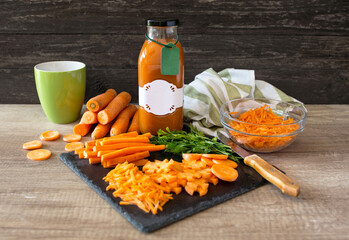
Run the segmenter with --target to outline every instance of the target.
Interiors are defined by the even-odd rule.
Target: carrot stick
[[[85,147],[91,146],[95,146],[96,145],[96,141],[94,140],[90,141],[85,142]]]
[[[150,155],[149,151],[142,151],[144,152],[139,152],[132,154],[115,158],[111,159],[109,159],[106,163],[107,167],[112,167],[116,165],[117,164],[125,162],[134,162],[134,161],[149,157]]]
[[[141,146],[155,146],[154,144],[146,143],[141,143],[135,142],[137,143],[119,143],[106,145],[98,146],[94,146],[92,150],[95,151],[101,151],[112,150],[116,150],[128,147]]]
[[[105,154],[115,151],[116,150],[102,150],[97,152],[97,156],[100,157]]]
[[[93,164],[100,163],[101,162],[101,158],[99,157],[90,157],[89,160],[89,164]]]
[[[138,136],[143,136],[149,138],[151,137],[151,133],[149,132],[148,133],[144,133],[144,134]]]
[[[82,123],[87,124],[93,124],[98,123],[97,114],[97,113],[90,111],[86,111],[82,116],[81,121]]]
[[[81,122],[73,127],[73,131],[75,134],[79,134],[79,135],[83,136],[87,135],[90,130],[92,126],[92,124],[85,124],[80,121]]]
[[[85,151],[85,148],[79,148],[81,149],[77,149],[73,152],[76,154],[80,154],[78,153]]]
[[[120,138],[116,138],[103,141],[101,143],[102,146],[111,144],[122,143],[148,143],[150,142],[149,138],[140,136],[138,137]]]
[[[106,124],[110,122],[115,119],[118,114],[126,107],[131,100],[131,95],[126,92],[122,92],[116,96],[106,107],[106,108],[98,113],[98,122],[102,124]]]
[[[99,153],[92,151],[84,151],[84,158],[98,157],[97,153],[98,154]]]
[[[132,154],[145,151],[153,152],[154,151],[160,151],[165,149],[165,145],[156,145],[154,146],[141,146],[124,148],[119,150],[113,151],[115,152],[108,153],[102,156],[102,161],[107,161],[107,160],[115,158]]]
[[[128,127],[131,119],[137,110],[137,108],[135,105],[131,104],[122,110],[116,118],[115,122],[111,128],[110,133],[111,136],[115,136],[119,134],[127,132]]]
[[[88,109],[89,110],[93,112],[97,112],[101,110],[108,105],[117,94],[117,92],[113,89],[108,89],[105,93],[98,95],[92,98],[88,101],[86,105]]]
[[[115,136],[106,137],[101,140],[104,140],[113,139],[117,138],[126,137],[134,137],[141,136],[135,131],[131,131],[133,132],[122,133]]]
[[[136,131],[136,132],[140,133],[139,124],[139,111],[137,110],[133,117],[129,127],[128,130],[128,132]]]
[[[104,125],[100,123],[98,124],[97,125],[94,130],[91,134],[92,139],[98,139],[102,138],[106,135],[107,135],[110,130],[111,126],[112,126],[113,122],[109,122],[109,123]]]

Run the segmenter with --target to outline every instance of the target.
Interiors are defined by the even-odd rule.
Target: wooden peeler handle
[[[294,181],[290,178],[268,163],[260,157],[254,154],[249,156],[245,157],[244,162],[247,165],[253,168],[254,169],[262,176],[267,180],[277,187],[284,193],[294,197],[297,197],[299,193],[299,185]]]

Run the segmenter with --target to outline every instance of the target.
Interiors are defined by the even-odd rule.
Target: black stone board
[[[107,183],[103,179],[111,169],[104,169],[100,164],[90,165],[87,159],[80,159],[71,152],[60,154],[60,159],[84,181],[135,227],[142,232],[151,232],[157,230],[170,224],[228,200],[261,186],[267,183],[256,171],[246,165],[240,164],[237,169],[239,174],[238,179],[234,182],[225,182],[220,180],[216,186],[210,184],[207,195],[200,197],[196,192],[192,197],[183,190],[179,195],[173,194],[173,199],[166,203],[161,211],[156,216],[150,213],[146,213],[134,205],[119,205],[120,199],[113,197],[112,191],[106,191]],[[166,158],[181,161],[181,157],[161,152],[151,153],[149,160],[157,159],[162,160]]]

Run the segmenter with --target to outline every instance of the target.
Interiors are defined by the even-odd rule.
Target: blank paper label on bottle
[[[164,75],[177,75],[179,72],[179,60],[180,52],[178,47],[172,43],[167,44],[172,48],[167,47],[163,47],[161,51],[161,73]]]
[[[164,80],[156,80],[146,84],[142,87],[139,87],[139,105],[144,108],[148,112],[157,115],[165,115],[174,112],[178,108],[183,106],[183,88],[178,88],[174,85]]]

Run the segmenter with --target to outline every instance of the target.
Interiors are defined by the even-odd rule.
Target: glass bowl
[[[295,141],[296,136],[304,130],[307,116],[306,112],[304,107],[295,105],[278,100],[266,99],[255,99],[243,98],[229,101],[223,104],[220,110],[220,120],[226,131],[234,142],[245,149],[255,152],[265,153],[278,151],[285,148]],[[252,109],[263,107],[265,105],[269,106],[273,113],[290,122],[285,124],[259,124],[241,121],[238,119],[240,115]]]

